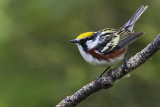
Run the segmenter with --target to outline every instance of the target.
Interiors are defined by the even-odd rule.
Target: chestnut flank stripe
[[[98,59],[99,60],[104,60],[109,61],[109,59],[113,59],[122,55],[126,52],[126,48],[121,49],[117,50],[112,53],[104,55],[100,54],[95,52],[95,48],[92,49],[87,51],[87,53],[91,54],[93,57]]]

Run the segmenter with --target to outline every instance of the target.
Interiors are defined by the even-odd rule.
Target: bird
[[[139,8],[138,9],[133,15],[120,29],[108,28],[94,32],[93,31],[80,34],[76,39],[69,41],[76,44],[83,58],[90,64],[95,65],[108,67],[107,68],[101,75],[98,76],[100,77],[113,65],[119,62],[124,59],[124,67],[127,67],[127,63],[126,54],[128,47],[128,45],[135,41],[138,38],[145,33],[141,32],[135,33],[133,29],[135,24],[140,17],[146,10],[148,8],[147,4],[145,7],[144,5]]]

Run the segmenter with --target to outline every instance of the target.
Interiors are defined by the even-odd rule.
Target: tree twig
[[[141,51],[139,52],[134,56],[130,58],[127,62],[127,67],[124,72],[122,69],[124,65],[122,65],[119,67],[115,69],[111,70],[106,74],[108,75],[103,76],[97,80],[95,80],[88,84],[84,86],[72,95],[67,97],[60,102],[56,107],[73,107],[75,106],[86,98],[90,95],[102,89],[107,89],[113,86],[114,81],[121,78],[126,74],[131,71],[135,69],[147,61],[147,59],[148,59],[160,49],[160,33],[154,40],[153,42],[152,42],[148,45]]]

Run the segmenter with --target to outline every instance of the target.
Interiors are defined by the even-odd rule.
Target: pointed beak
[[[70,40],[71,43],[79,43],[79,41],[77,40]]]

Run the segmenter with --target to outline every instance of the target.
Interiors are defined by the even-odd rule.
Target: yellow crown
[[[85,32],[87,33],[83,33],[78,36],[77,39],[82,39],[88,37],[89,37],[95,32]]]

